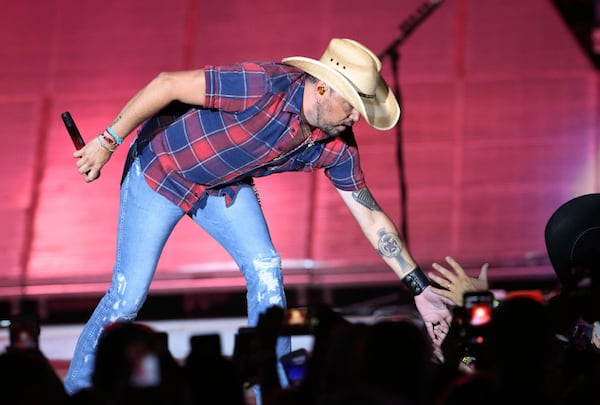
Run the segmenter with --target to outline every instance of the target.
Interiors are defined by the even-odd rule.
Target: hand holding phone
[[[85,142],[82,137],[70,113],[68,111],[61,114],[61,117],[65,126],[76,149],[79,150],[85,146]]]

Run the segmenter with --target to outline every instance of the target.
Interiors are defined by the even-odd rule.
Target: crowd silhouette
[[[314,345],[297,367],[306,369],[298,384],[281,384],[275,347],[285,315],[283,308],[273,306],[264,313],[253,333],[245,331],[253,341],[244,347],[248,353],[224,356],[212,336],[194,336],[190,342],[190,354],[183,360],[174,359],[164,342],[164,335],[139,322],[120,322],[112,324],[103,335],[98,345],[92,386],[68,397],[59,377],[41,351],[35,348],[8,348],[0,357],[2,404],[217,404],[248,405],[256,401],[249,393],[252,386],[260,386],[262,403],[266,405],[325,404],[408,405],[501,404],[567,404],[590,396],[598,377],[598,351],[583,335],[571,334],[571,339],[563,340],[554,328],[551,305],[532,296],[514,296],[497,304],[483,342],[477,342],[478,350],[468,352],[477,359],[467,367],[463,364],[465,338],[460,322],[453,322],[443,348],[445,361],[441,362],[433,353],[433,346],[425,328],[413,319],[383,319],[372,323],[352,322],[326,305],[316,307],[314,313],[319,322],[314,331]]]

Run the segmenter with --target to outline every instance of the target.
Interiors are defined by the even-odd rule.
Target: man
[[[65,383],[68,392],[74,392],[88,385],[98,336],[108,322],[135,318],[145,299],[161,252],[175,225],[186,214],[212,236],[231,254],[246,279],[249,326],[256,325],[259,315],[272,305],[286,307],[280,256],[274,247],[252,183],[252,178],[288,171],[311,171],[322,168],[357,221],[365,235],[383,259],[415,295],[415,302],[431,333],[435,324],[446,329],[450,316],[442,298],[431,291],[428,280],[412,258],[393,223],[377,204],[366,185],[352,129],[361,116],[377,130],[388,130],[397,123],[400,112],[395,97],[381,76],[381,63],[371,51],[356,41],[333,38],[320,60],[300,57],[285,58],[282,63],[244,63],[186,71],[160,74],[127,103],[110,127],[82,149],[74,153],[79,173],[84,174],[86,183],[94,181],[117,147],[138,125],[143,124],[130,150],[122,181],[116,255],[112,284],[85,327],[78,342]],[[279,339],[278,355],[290,350],[290,339]]]

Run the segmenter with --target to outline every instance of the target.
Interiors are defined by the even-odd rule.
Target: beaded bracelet
[[[104,141],[106,141],[107,144],[115,148],[119,146],[112,136],[105,131],[99,134],[99,136],[101,136]]]
[[[99,134],[97,138],[99,143],[102,148],[111,153],[113,153],[116,149],[116,147],[113,147],[112,149],[107,146],[109,145],[104,144],[102,140],[102,139],[106,139],[104,135],[105,134]]]
[[[110,126],[106,128],[106,133],[107,131],[109,135],[112,136],[118,146],[119,145],[123,142],[123,139],[118,136],[114,131],[111,126]]]
[[[412,292],[414,296],[418,295],[423,292],[426,287],[430,285],[429,280],[420,268],[421,267],[417,267],[406,275],[401,281],[408,287],[408,289]]]

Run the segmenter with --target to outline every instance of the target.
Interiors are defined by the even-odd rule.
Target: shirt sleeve
[[[223,66],[205,66],[206,88],[206,92],[205,107],[230,112],[237,112],[246,110],[263,97],[268,90],[266,74],[261,64],[246,62]]]
[[[322,158],[327,159],[328,155],[336,157],[332,164],[325,165],[325,174],[336,188],[346,191],[355,191],[365,187],[366,183],[364,173],[362,170],[357,146],[353,134],[349,134],[348,136],[344,136],[345,142],[338,138],[329,143],[322,154]]]

